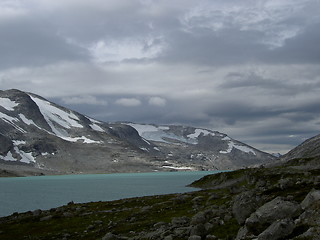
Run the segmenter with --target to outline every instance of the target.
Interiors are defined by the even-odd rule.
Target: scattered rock
[[[38,217],[36,216],[40,216],[42,212],[42,210],[38,209],[36,210],[35,210],[32,212],[33,216]]]
[[[169,235],[165,237],[164,240],[173,240],[173,239],[172,235]]]
[[[202,239],[201,236],[195,235],[191,236],[187,239],[190,240],[201,240]]]
[[[249,218],[246,219],[245,224],[249,231],[250,231],[257,235],[266,229],[272,223],[277,220],[288,218],[293,218],[298,216],[301,212],[300,205],[296,203],[283,200],[281,197],[276,197],[276,198],[260,207],[257,211],[251,214]]]
[[[101,240],[119,240],[121,239],[117,236],[111,233],[107,233]]]
[[[287,178],[283,178],[285,179],[280,179],[278,182],[278,184],[279,188],[283,190],[288,188],[294,186],[294,182],[293,182],[294,180],[290,178],[291,179]]]
[[[89,225],[86,230],[89,231],[93,230],[95,227],[93,225]]]
[[[212,235],[207,235],[205,239],[206,240],[217,240],[218,238],[216,236]]]
[[[205,211],[201,211],[194,215],[191,219],[191,225],[202,224],[203,224],[209,221],[213,216],[213,212],[211,210],[207,210]]]
[[[240,225],[244,224],[246,219],[258,208],[258,204],[259,200],[256,196],[256,193],[252,191],[248,191],[240,194],[235,197],[233,201],[232,211],[237,221]]]
[[[50,215],[40,218],[40,221],[47,221],[52,219],[54,217],[51,215]]]
[[[190,220],[189,218],[184,216],[185,217],[176,217],[172,218],[172,219],[171,223],[173,227],[177,227],[184,226],[188,224]]]
[[[63,215],[65,217],[72,217],[75,215],[70,212],[64,212]]]
[[[190,236],[197,235],[203,237],[205,237],[207,233],[207,231],[204,225],[202,224],[197,224],[199,225],[192,226],[190,233]]]
[[[302,210],[303,209],[305,209],[314,203],[320,201],[320,190],[314,190],[314,189],[310,192],[309,192],[305,198],[301,203]]]
[[[264,231],[258,236],[258,240],[271,240],[269,239],[276,240],[281,239],[291,234],[295,227],[295,225],[292,219],[282,219],[284,220],[279,220],[273,223]]]

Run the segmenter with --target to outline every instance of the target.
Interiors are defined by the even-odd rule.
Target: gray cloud
[[[320,36],[319,0],[269,0],[265,1],[247,0],[243,1],[231,0],[199,0],[156,1],[152,0],[68,0],[17,0],[0,2],[0,85],[2,89],[17,88],[44,96],[56,102],[98,119],[108,121],[130,121],[154,123],[191,125],[205,127],[227,133],[231,136],[267,151],[287,151],[308,137],[318,134],[320,113],[318,109],[320,85],[319,46]]]
[[[68,43],[66,39],[59,35],[56,29],[53,28],[50,23],[42,22],[37,19],[33,19],[25,17],[5,24],[0,24],[0,30],[1,34],[0,39],[0,50],[1,54],[0,65],[0,69],[18,67],[26,67],[41,66],[61,61],[65,61],[84,60],[88,58],[88,54],[86,50]]]

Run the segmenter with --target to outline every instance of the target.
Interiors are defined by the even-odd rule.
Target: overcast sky
[[[231,137],[268,152],[286,152],[307,138],[319,134],[320,124],[320,0],[89,0],[0,0],[0,89],[4,90],[14,88],[35,93],[55,102],[100,120],[107,121],[130,121],[143,123],[180,124],[204,127],[226,133]]]

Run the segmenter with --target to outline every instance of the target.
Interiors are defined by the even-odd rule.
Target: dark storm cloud
[[[11,21],[6,24],[0,24],[0,50],[1,54],[0,63],[0,68],[6,68],[44,65],[61,61],[83,60],[89,57],[88,56],[87,51],[83,49],[70,44],[61,35],[48,23],[39,21],[39,19],[22,18],[15,21]]]
[[[178,0],[174,1],[138,0],[89,0],[2,0],[0,4],[0,85],[2,89],[15,88],[34,92],[80,112],[104,121],[132,121],[165,124],[181,124],[212,128],[265,150],[285,152],[311,134],[318,134],[320,113],[318,109],[320,85],[319,51],[320,33],[319,0],[269,0],[265,1],[247,0],[243,1],[231,0]]]
[[[305,79],[313,79],[315,73],[313,73],[309,76],[305,76],[309,73],[302,74],[300,80],[291,82],[292,81],[283,81],[279,75],[279,78],[271,79],[273,78],[265,78],[261,76],[254,72],[241,73],[231,72],[225,78],[223,83],[219,86],[221,90],[232,89],[237,89],[240,91],[245,89],[248,91],[253,90],[251,91],[264,90],[268,91],[271,93],[276,93],[280,95],[294,95],[303,92],[309,92],[316,91],[318,88],[320,91],[320,81],[316,80],[312,82],[304,82]]]
[[[265,51],[266,47],[253,40],[261,33],[246,32],[240,31],[237,29],[228,29],[222,30],[217,33],[207,29],[200,29],[191,33],[182,31],[177,31],[170,36],[169,41],[169,46],[166,52],[165,51],[164,61],[182,62],[211,65],[216,65],[235,64],[254,61],[256,60],[261,52]],[[249,41],[246,39],[252,39]]]
[[[286,41],[284,46],[270,51],[266,53],[266,55],[261,59],[273,63],[304,63],[320,64],[320,50],[319,46],[320,38],[320,33],[318,29],[320,28],[320,23],[316,23],[304,29],[302,33],[293,38]]]

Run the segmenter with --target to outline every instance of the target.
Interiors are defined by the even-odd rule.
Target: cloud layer
[[[224,132],[235,138],[266,151],[284,153],[305,139],[319,133],[320,50],[318,46],[320,41],[320,18],[318,11],[320,4],[318,0],[246,0],[242,1],[230,0],[179,0],[175,1],[137,0],[68,0],[5,0],[0,2],[0,89],[16,88],[36,93],[88,115],[106,121],[132,121],[168,124],[180,124],[200,126]]]

